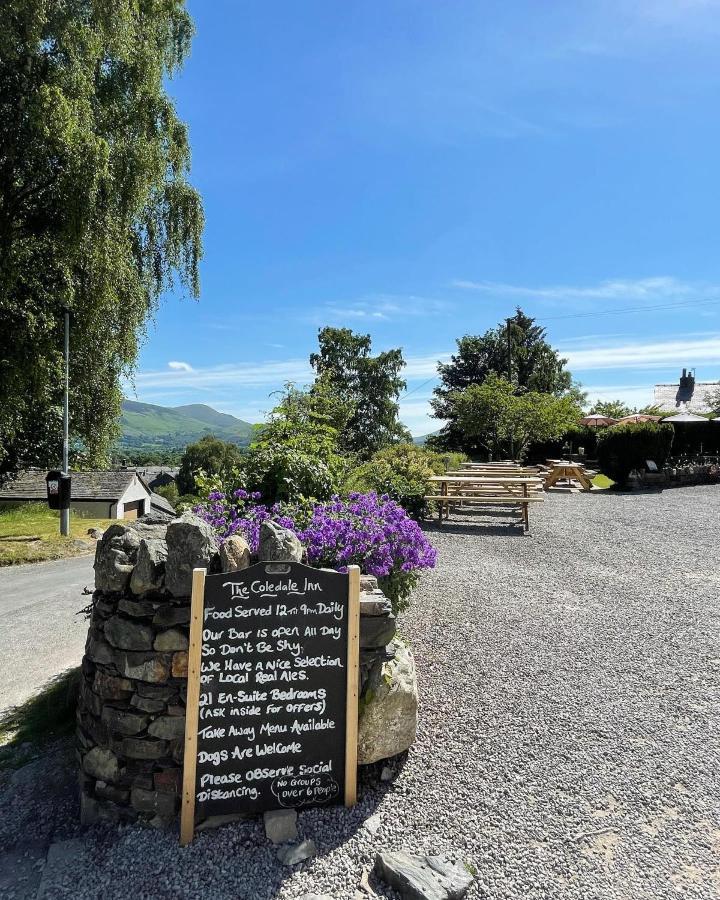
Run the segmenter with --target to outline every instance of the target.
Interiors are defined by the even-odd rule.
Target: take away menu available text
[[[293,563],[261,563],[241,572],[205,577],[198,679],[195,803],[199,818],[236,812],[323,805],[344,800],[346,775],[346,734],[349,716],[357,717],[357,703],[348,711],[348,652],[355,643],[354,668],[357,650],[357,606],[350,603],[352,576],[319,570]]]

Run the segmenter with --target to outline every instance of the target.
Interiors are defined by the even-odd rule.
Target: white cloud
[[[449,305],[446,301],[412,295],[382,295],[364,297],[345,303],[329,303],[315,311],[313,318],[324,321],[329,317],[340,321],[353,320],[388,320],[414,316],[426,317],[446,312]]]
[[[202,388],[210,386],[258,386],[275,385],[279,387],[286,381],[305,382],[311,379],[312,373],[308,360],[289,360],[287,361],[266,361],[255,363],[233,364],[200,368],[175,368],[171,370],[141,372],[136,375],[135,381],[139,389],[160,387],[167,388],[182,386],[193,388]]]
[[[168,361],[168,368],[173,371],[192,372],[193,370],[191,366],[187,362],[179,361]]]
[[[543,300],[583,300],[660,301],[664,300],[705,299],[709,297],[720,297],[720,285],[698,282],[685,281],[668,275],[637,279],[619,279],[607,280],[588,285],[554,285],[533,287],[506,283],[483,281],[456,280],[452,282],[453,287],[501,297],[532,298]]]
[[[584,371],[596,369],[643,369],[706,365],[720,367],[720,333],[699,338],[693,337],[665,341],[635,342],[612,346],[599,345],[585,349],[561,348],[559,352],[568,359],[568,367],[574,371]]]

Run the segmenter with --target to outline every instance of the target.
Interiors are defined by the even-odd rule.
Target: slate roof
[[[71,472],[72,483],[71,490],[73,500],[99,500],[118,501],[137,475],[133,471],[92,471],[90,472]],[[46,470],[30,469],[0,486],[0,500],[47,500],[46,480]],[[151,491],[143,480],[139,479],[150,495]]]
[[[162,511],[174,516],[176,514],[175,510],[168,500],[160,495],[153,492],[151,495],[151,506]]]
[[[675,412],[688,412],[700,414],[713,411],[707,400],[707,396],[718,391],[718,382],[696,382],[693,388],[681,388],[679,383],[669,384],[671,383],[656,384],[654,388],[654,396],[653,405],[668,413]]]

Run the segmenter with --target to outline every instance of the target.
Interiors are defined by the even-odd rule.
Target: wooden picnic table
[[[581,487],[585,490],[590,491],[592,487],[592,483],[581,464],[568,461],[553,461],[550,470],[546,475],[544,485],[546,491],[555,484],[558,480],[563,479],[570,481],[574,480],[580,483]]]
[[[439,523],[442,524],[443,516],[449,518],[450,504],[472,502],[482,505],[502,505],[519,506],[522,514],[524,530],[529,531],[529,503],[544,500],[541,490],[542,480],[536,476],[523,476],[503,474],[455,475],[446,474],[433,476],[427,481],[432,485],[439,485],[440,494],[427,494],[425,500],[439,502]]]

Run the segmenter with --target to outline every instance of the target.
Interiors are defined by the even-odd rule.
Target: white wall
[[[145,505],[144,512],[147,513],[150,509],[150,494],[141,482],[137,476],[134,476],[132,481],[118,502],[117,507],[116,517],[120,519],[124,517],[124,503],[140,500],[145,500]]]

